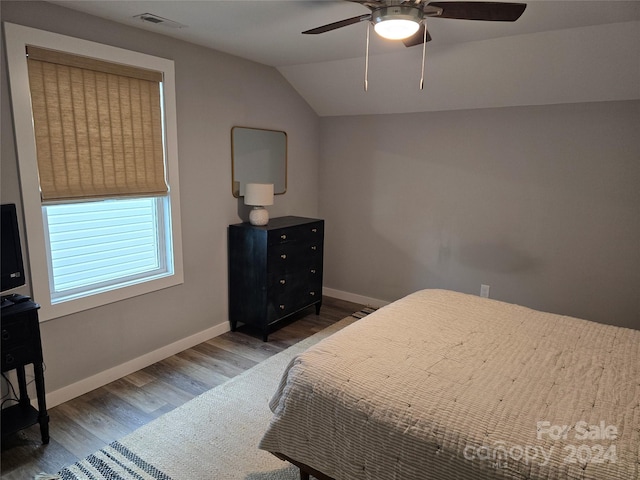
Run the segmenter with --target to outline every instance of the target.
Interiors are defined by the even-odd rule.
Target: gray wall
[[[231,164],[230,131],[234,124],[287,130],[289,145],[289,189],[285,195],[277,196],[270,212],[272,216],[292,214],[307,216],[317,216],[317,178],[319,130],[319,118],[275,69],[173,39],[118,24],[42,2],[1,2],[2,20],[164,57],[175,60],[179,161],[185,281],[182,285],[43,323],[41,327],[47,368],[46,379],[48,392],[55,390],[227,321],[227,225],[248,218],[248,210],[231,193]],[[13,136],[5,59],[3,53],[1,86],[2,182],[1,201],[20,203],[16,154]]]
[[[640,101],[507,108],[396,115],[326,117],[321,120],[321,161],[320,214],[327,219],[326,237],[325,286],[387,301],[391,301],[419,288],[446,288],[479,295],[481,283],[491,285],[491,297],[551,312],[640,329]]]
[[[2,20],[126,48],[175,60],[185,284],[41,324],[47,368],[47,390],[55,390],[227,321],[227,280],[226,226],[246,218],[247,210],[230,192],[230,129],[234,124],[287,130],[289,143],[289,190],[270,207],[271,216],[293,214],[326,218],[325,286],[382,300],[393,300],[418,288],[437,287],[478,294],[481,283],[490,284],[492,297],[550,311],[639,328],[640,256],[640,139],[640,104],[636,102],[585,104],[380,116],[318,118],[276,70],[224,54],[45,3],[1,1]],[[1,201],[21,203],[5,61],[3,55],[0,96],[1,144]]]

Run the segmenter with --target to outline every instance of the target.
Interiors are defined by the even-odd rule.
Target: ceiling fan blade
[[[384,1],[376,0],[346,0],[348,1],[361,4],[371,9],[384,7],[388,5]]]
[[[421,23],[419,30],[411,36],[403,40],[403,42],[406,47],[410,47],[423,44],[424,38],[425,24]],[[426,37],[427,43],[433,39],[427,30],[427,39]]]
[[[371,14],[366,14],[350,18],[315,28],[302,32],[302,34],[318,34],[323,33],[343,27],[371,19]]]
[[[441,8],[443,12],[437,17],[445,18],[492,21],[514,22],[522,15],[527,5],[523,3],[483,2],[472,2],[460,1],[450,2],[446,1],[444,2],[431,2],[426,6]]]

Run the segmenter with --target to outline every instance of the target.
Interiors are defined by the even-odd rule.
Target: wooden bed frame
[[[300,474],[300,480],[310,480],[310,474],[318,480],[336,480],[324,474],[303,463],[294,460],[285,455],[278,453],[272,453],[277,457],[294,465],[299,468]]]

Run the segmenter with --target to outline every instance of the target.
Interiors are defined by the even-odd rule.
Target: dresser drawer
[[[280,244],[270,247],[267,254],[267,269],[269,273],[286,272],[290,272],[300,270],[315,265],[322,264],[323,245],[321,241],[316,243],[306,243],[298,242],[287,244]]]
[[[323,222],[316,222],[303,225],[289,227],[271,231],[268,232],[268,246],[293,242],[312,242],[321,243],[323,239]]]
[[[268,323],[273,323],[281,318],[320,301],[321,297],[321,286],[309,286],[306,288],[299,288],[295,290],[291,290],[277,294],[268,297],[267,315]]]
[[[30,322],[22,320],[24,321],[6,322],[5,320],[2,324],[2,329],[0,334],[2,350],[3,352],[10,348],[29,342],[31,338]]]
[[[2,362],[1,366],[3,372],[36,361],[41,361],[38,354],[33,349],[29,347],[29,345],[24,344],[17,347],[6,350],[3,348],[1,356]]]
[[[274,275],[269,283],[268,290],[268,296],[271,298],[283,298],[286,296],[306,295],[306,292],[312,291],[316,292],[321,291],[322,285],[321,277],[317,269],[306,269],[294,273]]]
[[[300,283],[307,285],[316,283],[321,285],[322,281],[322,266],[319,258],[318,263],[309,265],[292,272],[283,271],[270,273],[268,276],[268,289],[282,289],[287,287],[291,287]]]

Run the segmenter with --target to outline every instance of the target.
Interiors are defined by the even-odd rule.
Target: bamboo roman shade
[[[46,49],[28,46],[28,67],[42,201],[53,201],[139,195],[162,195],[168,192],[165,176],[160,88],[162,73]]]

